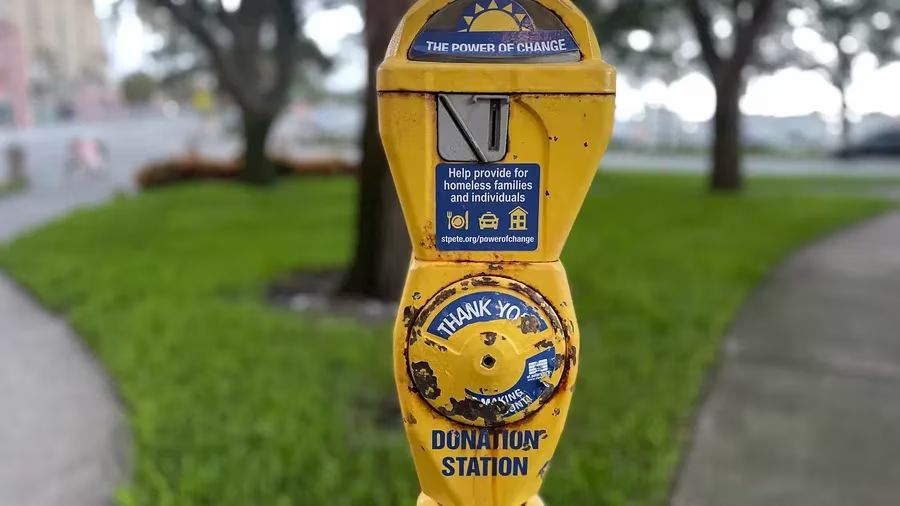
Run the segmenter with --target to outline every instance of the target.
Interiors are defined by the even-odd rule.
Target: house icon
[[[528,213],[521,207],[517,207],[509,213],[510,217],[510,231],[528,231],[527,219]]]

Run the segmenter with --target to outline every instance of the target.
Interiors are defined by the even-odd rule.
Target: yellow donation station
[[[397,31],[378,74],[380,130],[415,251],[394,334],[395,374],[405,425],[421,486],[420,506],[518,506],[543,504],[538,496],[564,428],[577,376],[579,337],[572,298],[560,255],[610,139],[615,105],[615,70],[604,61],[589,22],[570,0],[421,0],[410,9]]]

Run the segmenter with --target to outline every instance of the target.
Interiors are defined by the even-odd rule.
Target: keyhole
[[[487,369],[492,369],[496,364],[496,359],[490,355],[485,355],[482,360],[482,366]]]

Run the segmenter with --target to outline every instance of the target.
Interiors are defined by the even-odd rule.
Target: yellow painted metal
[[[554,63],[550,72],[547,65],[528,63],[505,63],[499,72],[495,63],[440,64],[408,60],[407,55],[412,44],[425,22],[435,13],[450,4],[454,0],[421,0],[412,7],[399,26],[387,51],[385,60],[378,72],[378,91],[448,92],[515,93],[556,93],[599,94],[616,93],[616,73],[612,66],[603,61],[599,45],[590,23],[577,7],[569,0],[539,0],[540,4],[554,12],[571,31],[582,52],[582,61],[573,63]]]
[[[558,15],[581,48],[581,61],[565,63],[458,63],[411,61],[407,58],[412,42],[431,16],[453,2],[449,0],[422,0],[414,5],[399,27],[378,76],[380,130],[415,251],[394,332],[394,370],[404,423],[422,490],[418,506],[543,506],[538,494],[563,432],[577,376],[580,339],[567,278],[559,258],[611,136],[615,103],[615,70],[603,60],[591,26],[570,0],[534,0]],[[509,148],[503,164],[535,164],[541,166],[538,243],[535,251],[439,251],[436,242],[439,226],[448,226],[446,217],[436,217],[436,167],[443,162],[437,148],[437,93],[503,94],[510,97]],[[487,299],[515,300],[524,313],[501,319],[470,319],[448,338],[434,333],[438,313],[461,304],[473,293]],[[543,352],[552,354],[551,367],[537,373],[544,388],[539,398],[518,398],[508,402],[523,402],[524,409],[503,410],[511,405],[477,400],[515,388],[517,378],[536,369],[535,356]],[[534,321],[546,322],[544,327],[534,328]]]
[[[520,280],[498,275],[504,268],[497,264],[494,274],[467,278],[442,289],[419,311],[415,322],[409,326],[406,349],[407,367],[411,374],[414,387],[434,410],[457,422],[482,427],[490,427],[517,422],[541,407],[554,393],[566,376],[566,358],[570,352],[569,343],[562,321],[545,298]],[[470,324],[455,332],[451,340],[429,334],[428,327],[440,318],[441,310],[464,297],[483,302],[485,311],[499,312],[496,303],[497,294],[521,301],[523,305],[534,309],[534,314],[522,314],[515,308],[513,317]],[[506,397],[505,401],[488,403],[478,399],[502,394],[518,383],[531,358],[541,354],[553,357],[554,368],[550,370],[548,357],[548,369],[541,374],[542,390],[538,398],[526,396]],[[478,305],[471,305],[471,312],[480,312]],[[546,328],[540,328],[540,322],[547,322]],[[516,408],[515,413],[507,414],[510,408]]]
[[[572,300],[565,272],[560,262],[490,264],[484,263],[427,262],[414,260],[402,301],[403,310],[395,328],[394,353],[394,369],[404,422],[420,482],[426,496],[443,506],[519,506],[535,500],[562,434],[577,376],[579,336]],[[539,287],[544,298],[552,303],[567,337],[568,351],[565,361],[565,375],[553,395],[541,408],[522,420],[486,429],[480,426],[453,420],[435,410],[423,396],[419,395],[407,365],[408,331],[415,326],[415,321],[429,294],[439,294],[463,280],[479,279],[486,276],[497,276],[515,280],[527,286]],[[542,431],[538,446],[532,449],[508,450],[493,448],[462,450],[433,450],[432,445],[436,432],[446,434],[450,431],[479,433],[484,430],[502,434],[513,432]],[[459,458],[467,468],[474,460],[480,467],[486,457],[490,468],[495,458],[527,459],[527,473],[519,476],[466,476],[456,472],[454,476],[444,476],[446,458],[453,459],[453,469],[459,470]],[[469,377],[459,381],[478,384],[479,378]],[[441,362],[432,362],[435,369],[442,368]]]
[[[435,246],[436,228],[439,224],[435,214],[434,167],[441,162],[436,146],[437,136],[435,95],[422,93],[381,93],[379,103],[380,129],[412,240],[415,257],[422,260],[543,262],[558,260],[611,136],[616,97],[609,95],[515,94],[511,97],[508,163],[537,163],[544,167],[541,184],[541,220],[538,250],[531,252],[498,253],[490,252],[439,252]]]

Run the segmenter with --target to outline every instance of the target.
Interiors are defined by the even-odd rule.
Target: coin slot
[[[498,151],[500,147],[501,127],[502,127],[501,120],[501,104],[499,99],[490,99],[490,134],[489,151]]]

